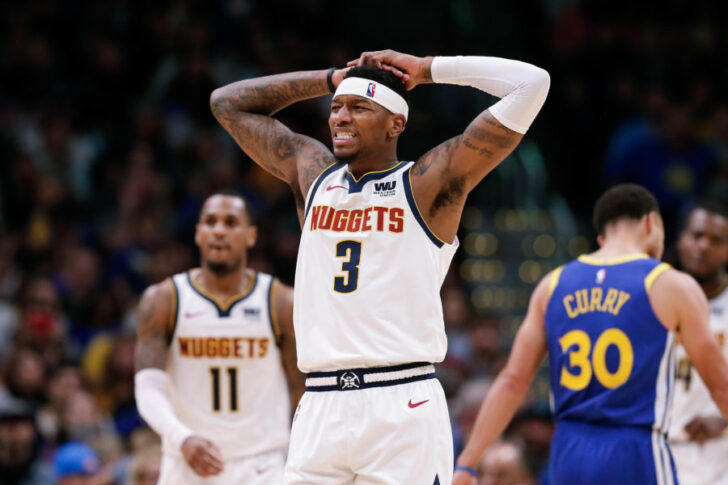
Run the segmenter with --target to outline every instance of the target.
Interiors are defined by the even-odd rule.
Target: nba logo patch
[[[372,82],[371,81],[368,85],[366,95],[369,97],[374,97],[375,94],[376,84]]]
[[[606,276],[606,269],[602,268],[597,272],[596,277],[596,283],[601,285],[604,281]]]

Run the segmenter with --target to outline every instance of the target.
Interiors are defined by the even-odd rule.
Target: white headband
[[[334,98],[340,95],[357,95],[369,99],[385,108],[395,114],[402,114],[407,120],[409,108],[405,99],[393,90],[383,84],[362,78],[354,77],[348,77],[341,82],[334,94]]]

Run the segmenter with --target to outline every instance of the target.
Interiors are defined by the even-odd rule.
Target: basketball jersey
[[[415,162],[400,162],[388,170],[367,173],[357,180],[348,170],[346,165],[333,164],[322,173],[309,189],[297,262],[294,296],[294,322],[297,338],[298,367],[305,372],[394,365],[409,362],[439,362],[444,358],[447,346],[440,295],[440,288],[458,244],[457,239],[451,244],[443,242],[432,233],[418,210],[412,191],[410,171]]]
[[[672,423],[669,434],[670,439],[676,441],[688,440],[688,436],[684,427],[695,417],[721,416],[721,412],[712,399],[709,391],[697,372],[692,366],[684,347],[680,344],[678,335],[675,355],[676,359],[676,381]],[[725,341],[728,334],[728,286],[719,293],[709,300],[710,312],[710,329],[716,338],[724,355],[728,359],[728,346]]]
[[[248,291],[223,302],[205,290],[194,279],[194,270],[171,277],[175,292],[176,308],[166,370],[170,377],[169,395],[177,417],[196,434],[209,439],[219,447],[225,459],[240,458],[287,447],[289,434],[290,410],[289,392],[276,339],[274,305],[273,276],[256,272]],[[169,445],[162,437],[164,452],[179,456],[180,451]]]
[[[674,335],[660,323],[650,304],[649,293],[653,281],[670,266],[644,255],[633,255],[606,261],[584,256],[552,272],[550,289],[551,293],[545,317],[554,417],[558,420],[570,420],[617,426],[635,426],[648,427],[664,433],[669,425],[669,415],[674,376],[672,355]]]

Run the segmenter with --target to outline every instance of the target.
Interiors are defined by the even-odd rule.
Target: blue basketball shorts
[[[664,434],[647,428],[625,426],[623,427],[571,421],[559,421],[552,441],[548,473],[548,485],[678,485],[674,463]]]

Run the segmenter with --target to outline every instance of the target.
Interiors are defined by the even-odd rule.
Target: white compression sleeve
[[[167,387],[169,380],[168,374],[164,370],[153,368],[148,368],[138,371],[135,375],[135,396],[138,409],[141,415],[151,428],[159,434],[170,441],[174,447],[180,448],[186,438],[192,435],[192,431],[177,418],[167,395]]]
[[[489,108],[490,113],[502,124],[512,130],[522,134],[526,132],[544,104],[550,85],[550,76],[545,70],[524,62],[494,57],[457,56],[455,57],[434,57],[431,66],[431,75],[434,82],[472,86],[502,99]]]

